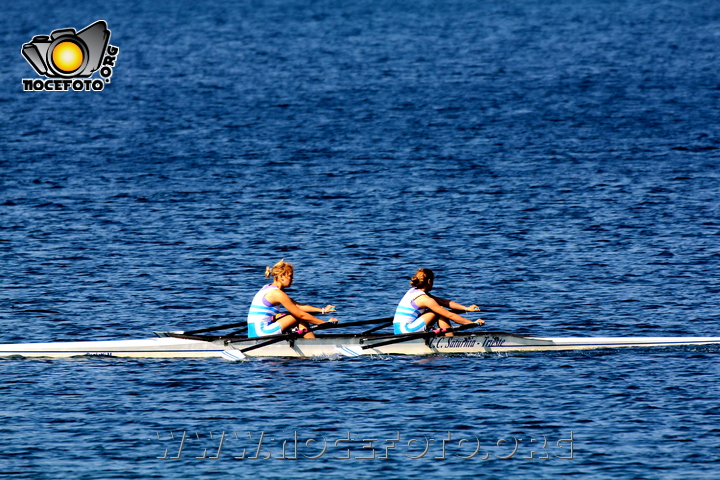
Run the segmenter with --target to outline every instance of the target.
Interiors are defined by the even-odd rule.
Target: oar
[[[222,338],[228,338],[236,336],[240,334],[246,333],[248,329],[247,324],[245,324],[245,327],[235,331],[231,332],[228,334],[223,335]]]
[[[247,321],[241,322],[194,330],[190,331],[176,332],[172,332],[175,333],[185,335],[195,335],[208,332],[239,327],[246,327],[239,330],[223,336],[224,337],[232,337],[247,330]],[[381,318],[361,321],[339,324],[338,327],[359,326],[365,325],[385,323],[393,320],[393,317]],[[463,313],[474,313],[469,311],[451,309],[452,312],[460,314]],[[271,337],[263,337],[268,339]]]
[[[344,323],[339,323],[326,322],[329,324],[322,329],[339,328],[368,325],[383,323],[382,327],[385,327],[387,323],[393,320],[393,317],[382,318]],[[280,339],[285,339],[290,332],[281,334],[269,336],[235,339],[229,340],[234,335],[232,334],[216,338],[219,340],[226,339],[233,343],[237,343],[249,341]],[[326,325],[325,323],[320,325]]]
[[[239,327],[246,327],[222,336],[220,337],[231,337],[244,332],[247,330],[247,321],[229,324],[190,331],[180,332],[172,332],[175,333],[185,335],[194,335],[207,332]],[[360,326],[381,323],[385,323],[393,320],[393,317],[387,317],[361,321],[338,324],[338,327]],[[262,337],[268,339],[272,337]]]
[[[395,335],[392,339],[376,343],[363,345],[362,350],[408,341],[419,338],[428,338],[451,332],[455,332],[480,326],[480,324],[473,322],[474,323],[454,327],[439,329],[434,329],[430,331]],[[385,339],[389,337],[381,337]]]
[[[336,324],[333,328],[351,327],[358,326],[370,325],[375,324],[385,324],[392,321],[394,317],[386,317],[382,318],[367,320],[357,321],[353,322],[341,323]]]
[[[183,334],[188,335],[193,335],[206,332],[239,327],[248,325],[246,320],[242,322],[236,323],[207,328],[190,331],[182,332]]]
[[[391,320],[387,322],[363,332],[362,333],[361,335],[368,335],[377,331],[393,325],[393,323],[392,319],[388,319]]]
[[[256,341],[261,338],[266,341],[241,349],[224,352],[224,357],[234,360],[245,358],[244,353],[259,348],[286,340],[290,340],[294,337],[299,337],[309,332],[325,329],[374,324],[382,322],[386,323],[394,317],[383,318],[345,323],[326,322],[308,330],[295,331],[277,335],[236,340],[229,343],[238,343],[241,341]]]
[[[326,322],[308,330],[295,331],[277,335],[261,337],[250,338],[249,341],[261,339],[266,340],[265,342],[251,346],[241,350],[243,352],[248,351],[278,342],[285,339],[289,339],[295,336],[299,337],[311,331],[312,332],[319,330],[330,329],[345,327],[361,326],[370,324],[374,324],[382,322],[387,322],[393,318],[391,316],[386,318],[376,319],[352,322],[345,323],[333,322]]]
[[[336,324],[333,322],[325,322],[313,328],[305,330],[294,331],[283,334],[265,337],[258,337],[255,339],[268,339],[265,341],[242,349],[237,352],[232,352],[243,354],[248,351],[256,349],[295,337],[299,337],[308,333],[323,329],[332,328]]]

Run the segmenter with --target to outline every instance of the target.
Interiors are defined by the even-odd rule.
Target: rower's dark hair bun
[[[422,289],[428,286],[430,282],[434,281],[434,273],[432,270],[425,268],[420,268],[416,273],[410,280],[410,285],[413,287]]]

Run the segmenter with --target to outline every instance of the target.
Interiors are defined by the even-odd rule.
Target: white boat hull
[[[240,354],[239,350],[266,341],[262,339],[231,342],[223,340],[210,341],[169,337],[134,340],[13,344],[0,345],[0,357],[18,356],[23,357],[45,357],[54,358],[88,356],[156,358],[196,358],[219,357],[235,360],[245,356],[260,357],[324,357],[338,355],[354,356],[367,355],[425,355],[577,350],[635,347],[661,347],[720,344],[720,337],[599,337],[577,338],[548,338],[523,336],[499,332],[484,333],[460,333],[453,337],[422,338],[376,347],[371,345],[382,341],[372,336],[334,335],[319,336],[315,339],[297,339],[291,342],[285,340]]]
[[[16,344],[8,344],[0,345],[0,356],[44,357],[57,358],[65,358],[83,356],[132,357],[151,358],[190,358],[219,357],[225,349],[222,345],[218,346],[211,342],[173,338],[154,338],[135,340],[67,342]]]

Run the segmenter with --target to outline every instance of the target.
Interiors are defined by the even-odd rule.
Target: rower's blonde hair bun
[[[284,259],[282,259],[272,267],[266,267],[265,275],[266,279],[271,277],[276,278],[285,274],[289,274],[293,273],[293,265],[284,261]]]
[[[430,269],[424,268],[420,268],[412,278],[410,281],[410,285],[413,287],[422,289],[428,286],[434,279],[434,272]]]

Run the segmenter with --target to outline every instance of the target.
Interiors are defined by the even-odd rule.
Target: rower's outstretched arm
[[[474,304],[469,306],[465,306],[455,301],[434,296],[428,295],[433,299],[440,305],[448,309],[463,310],[467,312],[475,312],[480,311],[480,307]]]
[[[318,325],[326,322],[301,309],[299,305],[284,292],[278,289],[279,290],[273,290],[266,295],[274,297],[268,299],[274,302],[277,302],[287,309],[288,313],[297,319],[309,323]],[[328,321],[335,322],[339,321],[335,318],[332,318]],[[319,311],[320,309],[315,309]]]
[[[327,305],[321,308],[305,304],[301,304],[296,302],[296,305],[303,311],[309,313],[317,313],[324,314],[334,312],[336,311],[336,307],[333,305]]]
[[[439,302],[437,297],[433,297],[428,295],[420,297],[416,300],[419,306],[428,308],[437,314],[456,323],[463,325],[475,323],[467,319],[448,310]],[[449,307],[452,308],[456,308],[449,305],[452,303],[458,305],[456,302],[452,302],[446,299],[439,299]]]

